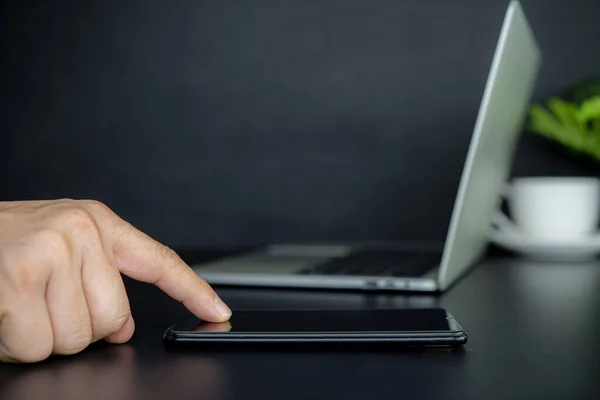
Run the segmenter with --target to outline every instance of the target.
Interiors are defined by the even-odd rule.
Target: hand
[[[82,351],[92,342],[103,339],[115,343],[123,343],[130,339],[134,331],[134,323],[120,273],[140,281],[154,284],[173,298],[181,302],[199,318],[209,322],[226,322],[232,313],[206,282],[190,269],[175,252],[155,241],[120,218],[102,203],[93,201],[57,200],[56,201],[0,202],[0,361],[33,362],[44,360],[52,354],[68,355]]]

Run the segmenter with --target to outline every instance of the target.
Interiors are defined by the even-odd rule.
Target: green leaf
[[[566,101],[557,97],[549,99],[547,108],[537,105],[531,105],[529,112],[530,116],[529,127],[531,131],[563,145],[577,152],[589,155],[600,161],[600,93],[595,92],[600,89],[589,83],[582,88],[588,90],[587,97],[581,103]]]
[[[600,118],[592,121],[591,122],[591,133],[594,135],[599,137],[600,139]]]
[[[579,109],[576,103],[572,102],[568,102],[558,98],[551,98],[548,102],[548,108],[553,112],[560,123],[569,128],[578,130],[582,128],[582,122],[578,118],[579,113]]]
[[[582,124],[586,124],[591,121],[596,119],[600,119],[600,96],[596,96],[589,99],[583,102],[577,114],[577,120]]]
[[[530,121],[529,128],[534,132],[553,140],[561,143],[569,147],[580,151],[584,151],[584,135],[582,135],[582,130],[573,124],[566,125],[561,123],[559,118],[544,108],[538,105],[534,105],[530,107]],[[560,106],[556,107],[557,102],[554,107],[561,110],[559,112],[564,114],[563,118],[568,119],[568,107],[564,108]]]
[[[533,105],[530,109],[530,128],[537,133],[556,139],[568,133],[568,128],[560,123],[560,121],[546,109],[538,105]]]

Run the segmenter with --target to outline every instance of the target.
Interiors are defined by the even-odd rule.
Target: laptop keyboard
[[[331,259],[319,264],[309,267],[299,273],[306,275],[336,275],[359,276],[383,276],[406,277],[418,277],[439,266],[441,259],[441,253],[433,252],[417,252],[383,251],[368,250],[355,253],[345,257],[335,258]]]

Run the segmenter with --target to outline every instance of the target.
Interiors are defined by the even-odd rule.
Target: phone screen
[[[235,311],[228,323],[222,324],[206,323],[194,318],[189,319],[183,323],[172,327],[173,332],[217,332],[246,333],[269,332],[285,333],[296,332],[300,333],[315,332],[425,332],[454,331],[460,328],[449,316],[444,309],[389,309],[381,310],[372,309],[368,310],[290,310],[268,311]]]

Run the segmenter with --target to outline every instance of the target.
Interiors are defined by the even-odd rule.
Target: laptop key
[[[438,265],[440,261],[440,253],[412,253],[393,251],[365,251],[353,254],[346,257],[335,258],[305,269],[299,273],[310,275],[336,275],[359,276],[418,276],[422,275]]]

